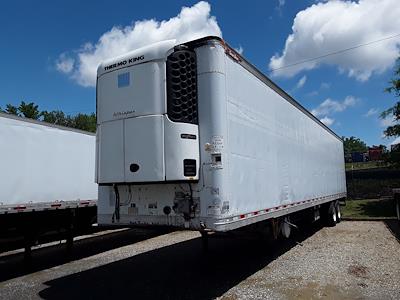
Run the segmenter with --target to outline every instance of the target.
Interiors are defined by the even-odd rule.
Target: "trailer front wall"
[[[228,133],[227,139],[229,177],[229,200],[230,214],[236,215],[328,196],[342,195],[346,192],[343,147],[341,140],[299,109],[285,99],[238,63],[226,55],[226,80]]]
[[[97,199],[97,186],[94,181],[95,169],[95,136],[25,121],[0,116],[0,182],[1,186],[0,193],[0,205],[8,205],[59,201],[86,200]]]

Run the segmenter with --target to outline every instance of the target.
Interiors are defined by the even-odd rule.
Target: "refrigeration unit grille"
[[[198,124],[198,112],[197,89],[197,74],[196,55],[194,51],[186,50],[177,50],[167,57],[167,112],[170,119],[175,122]]]

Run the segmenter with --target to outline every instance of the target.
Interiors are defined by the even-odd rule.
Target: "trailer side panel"
[[[228,133],[227,141],[229,176],[229,205],[232,215],[243,214],[324,197],[343,197],[346,192],[343,148],[342,141],[321,125],[293,105],[230,57],[226,56],[227,115]]]
[[[97,186],[94,181],[95,161],[95,135],[87,134],[70,130],[64,130],[54,127],[25,120],[0,116],[0,147],[1,151],[0,160],[1,169],[0,176],[1,187],[0,194],[0,206],[41,204],[62,201],[93,200],[97,199]]]

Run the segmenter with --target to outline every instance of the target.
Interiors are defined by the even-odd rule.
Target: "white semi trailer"
[[[342,140],[308,111],[219,38],[208,37],[178,45],[172,40],[156,43],[102,63],[97,72],[97,163],[96,180],[99,184],[98,207],[98,225],[164,225],[206,231],[227,231],[260,222],[272,225],[274,235],[281,233],[285,236],[290,235],[290,217],[300,212],[307,212],[315,218],[324,217],[332,226],[341,218],[338,200],[346,198],[344,159]]]
[[[0,241],[16,236],[25,236],[25,247],[28,251],[31,245],[37,240],[40,235],[51,230],[58,230],[62,227],[69,229],[91,224],[96,219],[97,191],[97,185],[94,180],[95,174],[95,135],[91,133],[6,114],[0,112]],[[72,242],[71,234],[68,241]],[[7,246],[6,241],[3,245]]]

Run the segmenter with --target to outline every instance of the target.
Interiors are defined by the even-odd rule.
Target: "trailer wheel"
[[[336,201],[335,205],[336,213],[336,223],[340,223],[341,221],[341,213],[339,201]]]
[[[329,204],[326,216],[326,222],[328,226],[333,227],[335,226],[337,222],[337,218],[336,207],[334,200],[333,202],[329,202],[331,203]]]

